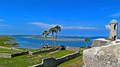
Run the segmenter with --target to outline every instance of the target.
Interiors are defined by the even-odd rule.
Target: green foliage
[[[45,31],[41,34],[46,36],[49,35],[49,32],[45,30]]]
[[[55,31],[56,33],[56,29],[55,28],[51,28],[50,27],[49,32],[53,34]]]
[[[58,25],[54,27],[56,30],[56,32],[61,31],[61,27]]]
[[[90,42],[90,40],[91,39],[87,38],[86,37],[85,42]]]
[[[88,38],[85,39],[86,45],[86,49],[88,46],[88,42],[90,42],[90,39]]]

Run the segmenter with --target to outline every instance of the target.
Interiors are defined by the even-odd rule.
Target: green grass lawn
[[[0,53],[15,53],[19,52],[28,51],[34,52],[36,51],[45,50],[49,48],[41,49],[28,49],[20,48],[20,50],[16,50],[6,49],[0,48]]]
[[[80,56],[76,58],[66,62],[59,65],[56,67],[83,67],[83,62],[82,58],[83,50],[84,50],[86,49],[81,49],[80,52],[81,56]]]
[[[0,48],[0,53],[13,53],[22,52],[22,50],[17,51],[19,50],[13,50]]]
[[[64,50],[60,51],[50,54],[50,52],[40,54],[32,55],[27,55],[19,56],[12,58],[0,58],[0,67],[26,67],[31,66],[36,64],[40,64],[42,61],[42,59],[51,57],[55,58],[59,58],[68,54],[70,54],[74,52],[74,51],[73,51]],[[42,56],[42,57],[41,58],[41,56]]]

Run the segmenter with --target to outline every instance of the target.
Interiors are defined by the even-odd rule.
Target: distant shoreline
[[[84,39],[57,39],[57,41],[84,41]],[[37,38],[37,39],[45,39],[45,37],[27,37],[27,38]],[[53,40],[51,37],[47,37],[47,40]],[[56,40],[54,39],[54,40]]]

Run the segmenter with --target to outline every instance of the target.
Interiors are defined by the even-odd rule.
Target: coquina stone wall
[[[83,67],[120,67],[120,43],[116,43],[118,44],[110,44],[105,46],[99,47],[94,47],[90,49],[84,50],[83,53],[83,63],[84,63]]]
[[[80,49],[80,47],[74,47],[66,46],[66,50],[75,51],[79,51]]]
[[[111,43],[111,40],[99,39],[95,39],[97,40],[93,40],[92,43],[91,47],[98,47],[108,45]]]
[[[76,53],[70,54],[57,59],[53,58],[49,58],[43,59],[41,64],[34,65],[32,66],[28,66],[31,67],[55,67],[60,64],[67,61],[77,57],[81,54],[80,53],[78,50]]]

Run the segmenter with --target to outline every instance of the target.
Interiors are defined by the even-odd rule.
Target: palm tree
[[[56,29],[54,28],[52,28],[48,30],[50,31],[48,32],[52,33],[53,43],[53,47],[54,45],[54,32],[56,32]]]
[[[44,35],[45,35],[45,43],[46,45],[47,35],[49,35],[49,32],[46,30],[41,34]]]
[[[88,42],[90,42],[90,39],[89,38],[85,38],[86,45],[86,49],[88,46]]]
[[[56,29],[56,33],[55,44],[56,46],[56,41],[58,33],[58,31],[61,31],[61,27],[58,25],[54,27]]]

